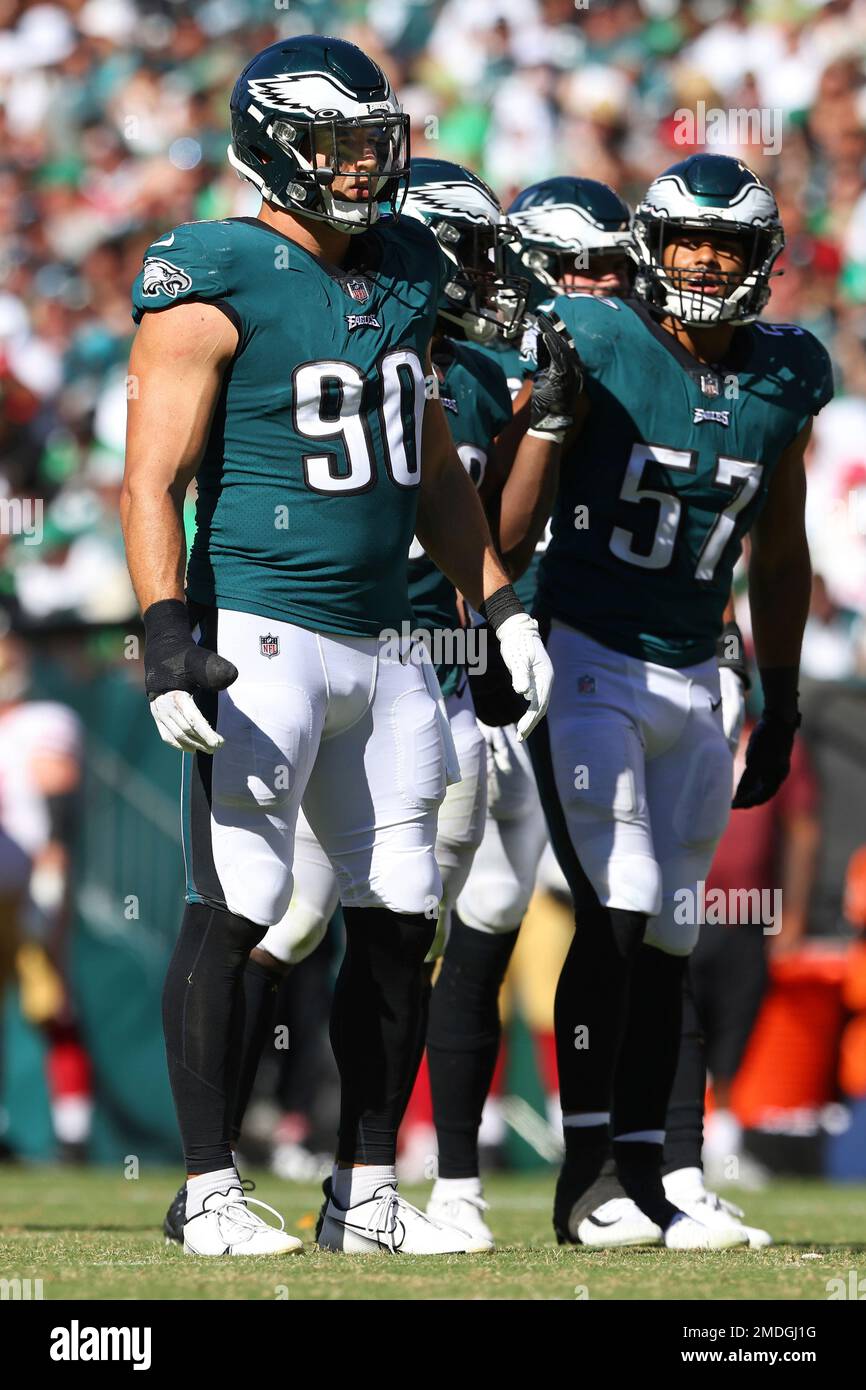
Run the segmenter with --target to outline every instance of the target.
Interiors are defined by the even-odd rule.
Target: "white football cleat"
[[[748,1225],[743,1221],[744,1213],[742,1209],[713,1192],[706,1192],[702,1198],[693,1203],[676,1203],[685,1211],[704,1224],[722,1227],[726,1225],[745,1232],[751,1249],[766,1248],[774,1244],[774,1239],[768,1231]]]
[[[585,1246],[601,1249],[612,1249],[633,1246],[656,1246],[663,1243],[664,1236],[661,1227],[655,1223],[628,1197],[614,1197],[603,1203],[579,1223],[577,1230],[579,1242]]]
[[[664,1230],[664,1243],[666,1248],[676,1250],[725,1249],[748,1244],[748,1237],[743,1229],[737,1229],[732,1226],[722,1227],[713,1227],[695,1219],[683,1211],[674,1217]]]
[[[704,1176],[700,1168],[687,1168],[668,1175],[664,1179],[666,1196],[674,1205],[701,1224],[718,1229],[730,1228],[744,1233],[751,1249],[765,1248],[774,1244],[773,1238],[768,1231],[744,1224],[744,1210],[704,1187]]]
[[[481,1242],[462,1230],[435,1222],[400,1196],[394,1186],[387,1184],[377,1189],[372,1198],[347,1209],[339,1208],[331,1195],[327,1204],[318,1238],[318,1248],[338,1252],[360,1254],[385,1253],[407,1255],[426,1255],[485,1252],[491,1248],[489,1242]]]
[[[489,1209],[489,1205],[481,1195],[466,1195],[447,1198],[437,1198],[435,1188],[427,1204],[426,1213],[429,1218],[440,1225],[454,1227],[472,1237],[476,1243],[473,1248],[479,1251],[483,1249],[491,1251],[495,1249],[495,1242],[492,1232],[484,1219],[483,1213]]]
[[[206,1198],[203,1211],[183,1224],[183,1250],[188,1255],[213,1256],[236,1255],[249,1256],[295,1254],[303,1249],[302,1241],[286,1233],[283,1218],[269,1205],[246,1195],[240,1187],[233,1186],[225,1192],[212,1193]],[[260,1207],[276,1216],[280,1223],[279,1230],[271,1226],[250,1210],[251,1204]]]

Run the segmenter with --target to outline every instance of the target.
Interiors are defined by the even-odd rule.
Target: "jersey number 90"
[[[377,387],[356,366],[343,360],[326,360],[302,364],[293,371],[293,408],[295,429],[300,436],[309,440],[340,442],[343,448],[305,453],[302,457],[306,485],[313,491],[332,495],[364,492],[376,484],[376,474],[369,411],[363,398]],[[424,375],[418,355],[411,349],[397,348],[385,354],[379,362],[380,400],[376,407],[385,465],[391,480],[399,487],[417,487],[420,481],[421,434],[425,402]]]

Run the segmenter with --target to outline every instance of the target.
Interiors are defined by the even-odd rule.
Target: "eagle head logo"
[[[173,298],[191,288],[192,282],[191,277],[182,269],[161,258],[148,258],[144,264],[142,275],[142,293],[146,296],[155,296],[159,294],[165,294]]]

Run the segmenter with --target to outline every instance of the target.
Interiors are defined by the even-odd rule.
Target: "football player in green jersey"
[[[796,325],[758,324],[784,237],[773,195],[742,163],[726,156],[696,155],[656,178],[635,214],[636,301],[564,296],[555,307],[584,364],[585,386],[556,490],[551,543],[541,565],[538,603],[558,681],[548,720],[531,747],[552,840],[575,899],[576,932],[556,993],[556,1026],[566,1154],[555,1200],[554,1223],[560,1240],[588,1240],[610,1136],[622,1188],[648,1218],[646,1240],[679,1248],[709,1248],[746,1239],[685,1216],[666,1196],[660,1172],[666,1108],[679,1050],[683,971],[701,920],[698,893],[731,808],[732,755],[723,729],[716,645],[743,536],[750,535],[750,604],[765,702],[733,804],[744,809],[771,798],[786,775],[799,716],[797,688],[800,646],[809,601],[810,567],[804,528],[804,452],[815,415],[832,395],[830,364],[820,343]],[[552,488],[558,465],[530,477],[519,458],[502,497],[502,553],[534,544],[526,490]],[[521,471],[520,508],[510,505],[509,488]]]
[[[488,324],[501,333],[522,316],[526,284],[501,273],[501,242],[507,228],[495,195],[470,171],[442,160],[414,159],[403,216],[416,218],[432,230],[450,266],[431,340],[431,356],[439,396],[457,452],[472,482],[481,491],[496,468],[494,439],[513,416],[508,386],[500,368],[474,344],[479,336],[489,337]],[[439,812],[435,852],[443,884],[431,957],[439,957],[446,938],[449,910],[464,884],[484,827],[487,789],[487,745],[476,721],[466,670],[487,656],[485,628],[462,628],[454,586],[433,563],[416,537],[409,550],[409,593],[415,630],[430,649],[443,698],[460,770],[460,781],[449,786]],[[239,1136],[259,1057],[271,1025],[273,992],[285,971],[306,959],[321,942],[339,900],[339,885],[334,867],[301,810],[294,838],[293,893],[289,909],[253,949],[244,979],[246,1019],[232,1137]],[[169,1238],[182,1240],[183,1188],[169,1210],[164,1228]]]
[[[549,839],[528,752],[518,741],[514,725],[496,716],[495,707],[482,726],[488,749],[488,810],[483,836],[452,919],[452,932],[433,997],[428,1035],[428,1061],[439,1154],[438,1175],[427,1209],[428,1214],[490,1237],[479,1169],[478,1131],[498,1055],[500,1037],[499,992],[535,883],[541,856]],[[630,210],[608,186],[583,177],[548,179],[517,194],[507,216],[517,235],[506,244],[506,261],[533,277],[531,301],[537,309],[541,300],[579,288],[592,293],[620,293],[628,286],[622,257],[629,240]],[[548,537],[546,532],[535,548],[529,568],[514,583],[528,609],[532,607],[539,563]],[[535,370],[535,330],[530,326],[525,335],[525,372]],[[532,384],[514,381],[516,421],[526,415],[521,406]],[[484,349],[507,365],[518,350],[503,337],[504,350]]]
[[[138,332],[129,369],[138,389],[130,410],[123,518],[129,566],[144,617],[146,686],[161,737],[183,751],[187,905],[163,996],[168,1062],[188,1167],[184,1249],[207,1255],[290,1252],[299,1242],[266,1226],[250,1208],[231,1159],[230,1129],[243,1020],[241,977],[251,949],[288,908],[294,831],[300,805],[338,872],[348,946],[335,993],[331,1035],[343,1087],[330,1247],[436,1253],[468,1248],[466,1236],[431,1222],[399,1197],[394,1180],[395,1133],[417,1068],[424,1022],[422,965],[436,926],[427,908],[442,890],[433,850],[437,810],[454,767],[453,746],[430,663],[415,662],[409,641],[395,658],[381,635],[409,618],[405,557],[414,532],[434,561],[487,617],[515,685],[529,700],[524,733],[544,714],[551,670],[533,622],[520,607],[493,548],[479,501],[451,441],[441,403],[428,397],[429,345],[446,266],[433,235],[415,222],[397,220],[408,177],[408,124],[382,71],[352,44],[303,35],[274,44],[248,63],[233,90],[231,163],[263,193],[259,216],[180,226],[152,243],[133,291]],[[574,384],[549,378],[535,395],[527,450],[541,467],[557,454]],[[187,568],[181,522],[182,497],[197,479],[197,532]]]

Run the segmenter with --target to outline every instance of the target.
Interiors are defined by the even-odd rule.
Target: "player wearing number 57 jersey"
[[[123,517],[130,569],[144,616],[146,683],[161,736],[185,752],[184,805],[187,905],[163,999],[169,1068],[187,1161],[185,1250],[202,1254],[287,1252],[299,1243],[266,1227],[251,1210],[233,1167],[229,1138],[244,1022],[240,979],[250,951],[289,905],[293,839],[300,803],[338,874],[348,947],[335,993],[331,1036],[343,1085],[336,1183],[341,1207],[357,1213],[340,1228],[338,1248],[434,1253],[467,1249],[465,1237],[428,1221],[397,1196],[393,1172],[396,1131],[417,1068],[423,1027],[421,966],[436,925],[425,910],[442,887],[433,852],[437,813],[454,760],[433,672],[384,637],[410,618],[405,561],[412,534],[475,605],[484,607],[534,724],[546,706],[550,668],[534,624],[520,608],[491,544],[479,502],[453,446],[439,401],[427,399],[429,344],[445,267],[435,240],[422,228],[396,221],[408,178],[408,124],[382,71],[352,44],[306,35],[272,45],[248,64],[233,90],[231,163],[263,193],[259,217],[179,226],[150,245],[134,290],[135,318],[142,323],[130,364],[139,392],[131,404]],[[197,532],[185,582],[180,507],[192,477],[198,483]],[[538,437],[528,445],[542,464],[559,446]]]
[[[573,1240],[601,1196],[595,1184],[612,1133],[618,1171],[627,1192],[651,1219],[649,1237],[681,1248],[708,1245],[710,1238],[665,1201],[659,1172],[666,1106],[678,1053],[682,970],[698,932],[697,883],[705,877],[731,809],[732,757],[723,730],[716,645],[742,539],[751,534],[750,603],[765,705],[733,805],[747,808],[771,797],[786,774],[798,717],[797,685],[800,645],[809,599],[809,562],[803,523],[805,484],[803,455],[813,418],[833,393],[828,358],[813,336],[794,326],[756,323],[769,295],[769,276],[784,239],[773,195],[737,159],[699,154],[656,178],[635,215],[636,302],[560,297],[555,306],[583,361],[586,381],[579,432],[565,448],[552,521],[552,541],[541,564],[538,600],[558,681],[548,720],[531,747],[553,843],[576,900],[576,930],[556,998],[556,1032],[567,1152],[553,1217],[560,1238]]]

